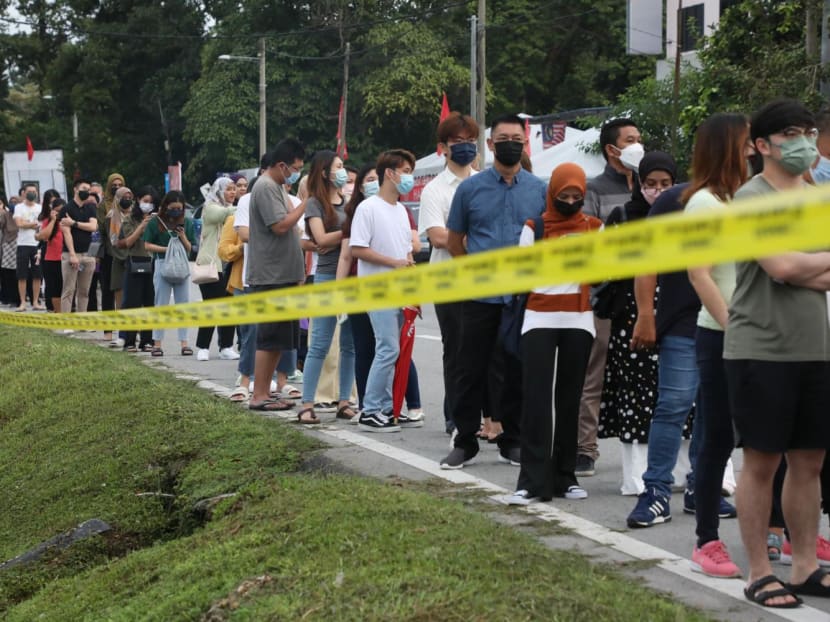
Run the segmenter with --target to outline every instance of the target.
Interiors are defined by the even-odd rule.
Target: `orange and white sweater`
[[[536,288],[529,294],[522,329],[522,335],[534,329],[582,329],[595,336],[594,319],[590,304],[590,286],[586,284],[569,283]],[[549,211],[543,215],[544,231],[542,239],[579,235],[602,228],[602,223],[599,219],[579,213],[567,218]],[[519,242],[519,246],[529,246],[535,243],[534,220],[528,220],[523,228]]]

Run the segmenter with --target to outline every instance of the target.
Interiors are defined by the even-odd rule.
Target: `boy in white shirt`
[[[375,168],[381,184],[379,193],[360,203],[356,209],[351,231],[350,245],[353,255],[358,261],[358,277],[381,273],[395,269],[414,265],[412,254],[412,233],[406,209],[398,200],[399,196],[408,193],[414,185],[413,171],[415,166],[415,157],[410,151],[396,149],[382,153]],[[404,415],[399,419],[400,427],[392,417],[392,390],[395,366],[399,352],[401,310],[397,308],[368,312],[375,336],[375,356],[369,372],[364,399],[364,409],[359,418],[359,427],[370,432],[398,432],[409,423]]]

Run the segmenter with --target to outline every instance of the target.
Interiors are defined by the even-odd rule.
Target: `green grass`
[[[617,620],[624,611],[628,620],[704,620],[702,616],[569,552],[549,551],[531,537],[487,519],[468,496],[437,494],[435,483],[423,487],[381,482],[354,476],[306,473],[299,467],[315,450],[314,443],[285,423],[259,418],[119,353],[37,332],[0,327],[0,487],[10,498],[0,505],[0,557],[7,559],[88,518],[99,517],[115,526],[115,533],[90,539],[36,563],[0,573],[0,617],[9,620],[540,620]],[[190,511],[196,499],[237,491],[238,496],[222,501],[208,521]],[[146,491],[174,494],[176,499],[135,496]]]

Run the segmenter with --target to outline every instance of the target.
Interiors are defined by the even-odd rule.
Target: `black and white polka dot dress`
[[[647,443],[650,425],[658,394],[658,348],[632,351],[629,346],[637,314],[637,308],[632,285],[626,289],[625,312],[612,322],[605,372],[605,380],[601,399],[598,432],[600,438],[618,438],[625,443],[637,442]]]

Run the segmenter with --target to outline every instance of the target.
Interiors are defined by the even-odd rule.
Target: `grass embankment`
[[[531,538],[496,524],[456,501],[364,478],[304,473],[299,466],[314,450],[314,443],[285,423],[262,419],[122,354],[40,332],[0,326],[0,509],[0,558],[8,559],[89,518],[101,518],[114,526],[114,532],[84,541],[41,561],[0,572],[0,617],[9,620],[489,620],[697,620],[703,617],[571,554],[549,551]],[[234,491],[237,497],[220,502],[209,521],[192,510],[195,501]]]

